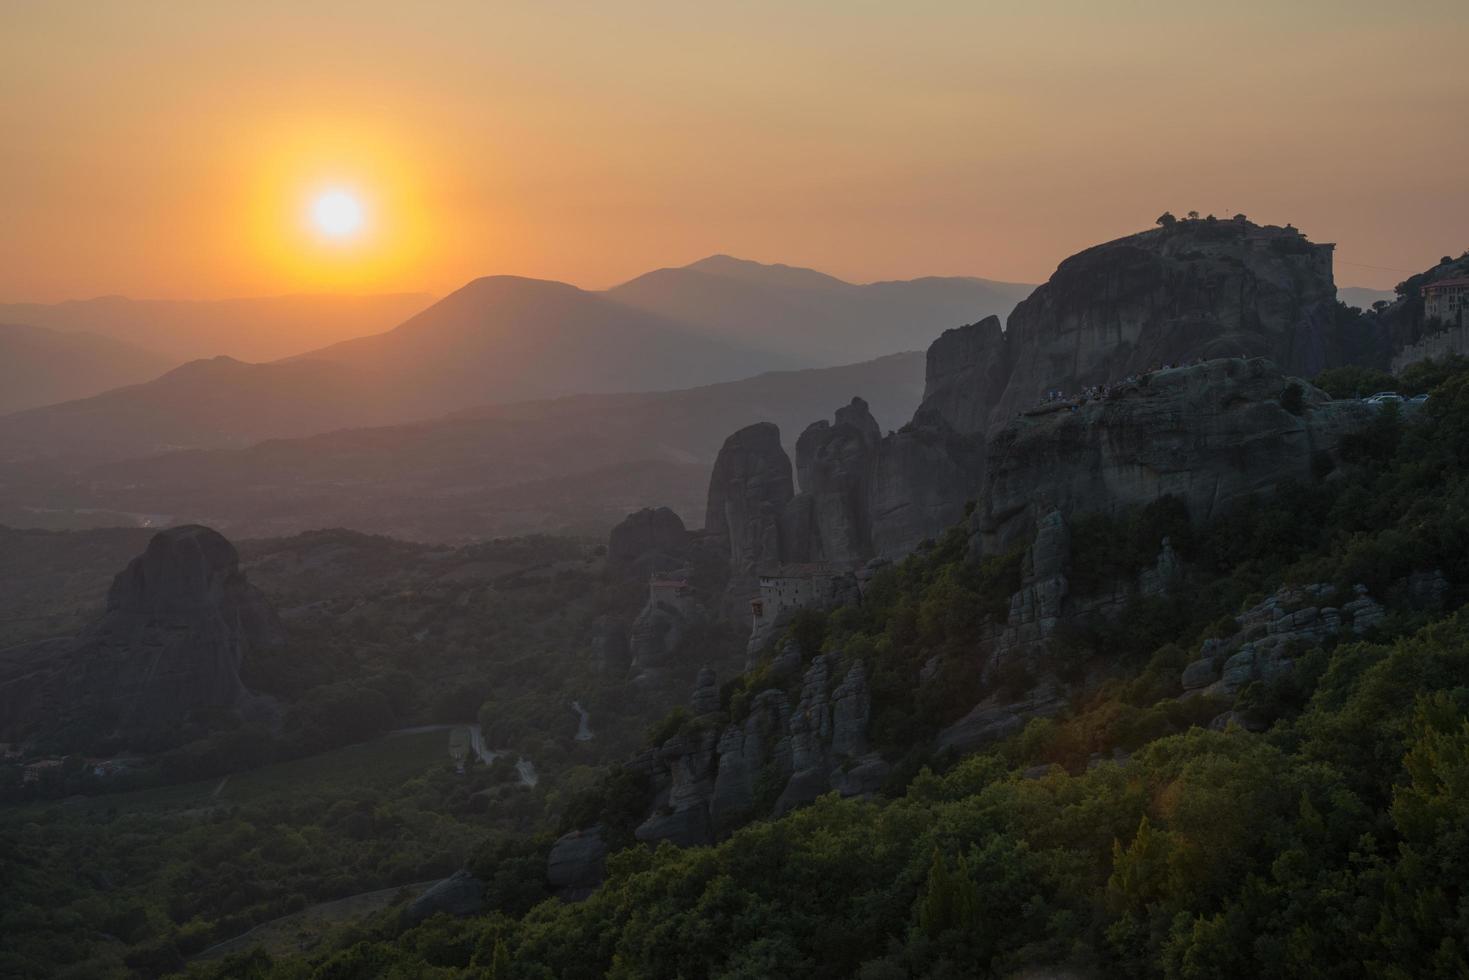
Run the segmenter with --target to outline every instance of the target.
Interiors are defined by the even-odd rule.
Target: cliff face
[[[1012,365],[992,423],[1031,406],[1044,391],[1058,387],[1070,392],[1084,386],[1110,383],[1157,366],[1234,355],[1267,356],[1289,373],[1311,376],[1326,367],[1336,309],[1330,245],[1313,244],[1292,229],[1234,221],[1192,221],[1141,233],[1085,250],[1063,261],[1053,276],[1014,310],[1006,339]]]
[[[1313,244],[1294,229],[1235,221],[1188,220],[1100,245],[1072,256],[1012,314],[1006,331],[994,317],[947,331],[928,350],[924,400],[910,423],[882,437],[861,398],[805,430],[797,443],[798,494],[774,425],[750,426],[727,440],[711,481],[706,529],[729,544],[732,599],[753,596],[756,569],[784,562],[851,562],[905,554],[957,523],[973,500],[994,548],[1007,547],[1032,532],[1036,509],[1113,509],[1171,494],[1184,498],[1195,520],[1206,521],[1242,496],[1268,489],[1283,478],[1310,476],[1313,452],[1332,450],[1340,433],[1365,421],[1362,406],[1332,404],[1303,382],[1299,415],[1280,404],[1291,375],[1309,376],[1363,344],[1362,322],[1345,323],[1336,302],[1329,245]],[[1066,397],[1042,404],[1055,391]]]
[[[1289,373],[1310,377],[1328,365],[1342,347],[1331,262],[1332,245],[1314,245],[1293,229],[1235,221],[1190,220],[1096,246],[1064,260],[1050,279],[1015,309],[1003,334],[994,318],[944,333],[929,350],[924,407],[940,415],[959,433],[983,433],[1035,404],[1047,390],[1076,393],[1086,386],[1109,384],[1166,364],[1239,355],[1268,357]]]
[[[129,744],[165,744],[198,712],[214,709],[248,712],[264,706],[241,685],[239,670],[249,653],[281,641],[281,630],[266,600],[244,578],[234,546],[210,528],[194,525],[175,528],[156,534],[144,552],[113,580],[105,613],[69,648],[32,664],[32,671],[7,682],[0,697],[6,705],[6,735],[20,737],[41,731],[60,732],[63,742],[83,744],[114,736]]]
[[[982,553],[1000,553],[1030,538],[1041,514],[1055,510],[1067,518],[1078,512],[1110,513],[1172,495],[1184,501],[1193,522],[1209,522],[1251,495],[1269,491],[1285,479],[1311,480],[1313,465],[1324,465],[1344,434],[1365,425],[1373,410],[1356,401],[1334,401],[1311,385],[1284,375],[1266,359],[1226,358],[1144,376],[1138,382],[1115,389],[1109,397],[1075,407],[1059,405],[1033,410],[1011,421],[989,441],[983,504],[974,517]],[[1299,391],[1298,412],[1289,411],[1291,385]]]
[[[941,418],[958,433],[984,433],[987,429],[993,412],[1009,381],[1011,352],[998,318],[990,317],[978,322],[945,331],[930,346],[927,352],[923,408]]]
[[[846,563],[871,554],[871,510],[868,500],[881,433],[864,400],[855,397],[849,405],[837,410],[834,424],[824,420],[811,424],[797,440],[797,470],[802,495],[807,497],[810,515],[801,522],[811,528],[812,539],[802,549],[808,556]]]

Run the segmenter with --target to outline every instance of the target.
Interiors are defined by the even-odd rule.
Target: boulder
[[[554,893],[563,900],[572,902],[584,900],[600,885],[605,875],[605,860],[608,850],[604,837],[604,829],[599,825],[588,829],[572,831],[557,839],[548,855],[546,877]]]
[[[404,916],[409,924],[417,924],[438,913],[444,913],[460,917],[478,914],[484,907],[484,884],[467,870],[461,869],[449,877],[438,882],[425,891],[405,909]]]
[[[1219,674],[1213,657],[1205,657],[1189,664],[1183,671],[1181,682],[1184,689],[1190,691],[1207,687],[1217,679]]]

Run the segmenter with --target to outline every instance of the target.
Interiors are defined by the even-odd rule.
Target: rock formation
[[[997,317],[992,316],[978,322],[946,331],[929,346],[927,353],[923,406],[959,433],[985,433],[989,427],[994,409],[1009,382],[1010,362],[1006,336]]]
[[[634,678],[645,684],[660,680],[671,666],[674,653],[684,641],[690,630],[707,619],[707,611],[692,595],[659,597],[651,596],[633,624],[628,642],[630,672]]]
[[[608,546],[608,559],[620,563],[632,563],[641,559],[682,556],[689,547],[688,534],[683,522],[675,512],[667,507],[642,509],[628,516],[610,531]]]
[[[761,563],[784,560],[789,548],[782,533],[782,517],[795,492],[790,460],[781,444],[779,428],[771,423],[758,423],[742,429],[730,436],[721,447],[711,477],[706,510],[705,529],[715,534],[729,556],[732,580],[743,583],[747,590]]]
[[[1337,590],[1328,583],[1319,583],[1300,587],[1285,586],[1234,618],[1240,630],[1228,639],[1205,640],[1199,658],[1184,669],[1181,680],[1186,697],[1204,695],[1229,702],[1251,682],[1273,678],[1292,669],[1296,655],[1345,631],[1359,636],[1381,623],[1385,609],[1368,595],[1365,586],[1356,586],[1350,599],[1338,605],[1325,604]]]
[[[407,924],[418,924],[433,915],[441,913],[461,917],[480,913],[484,904],[484,884],[467,870],[461,869],[449,877],[435,883],[409,905],[402,914]]]
[[[638,839],[649,842],[669,840],[682,845],[706,844],[753,815],[784,812],[834,790],[846,796],[874,794],[888,776],[889,765],[867,747],[867,730],[872,705],[862,662],[845,663],[832,656],[816,656],[802,676],[799,701],[793,710],[786,692],[777,686],[755,694],[744,719],[720,724],[718,714],[707,710],[712,678],[702,678],[695,695],[694,720],[663,744],[640,755],[631,767],[651,777],[658,792],[653,812],[635,832]],[[842,681],[832,688],[832,673],[840,667]]]
[[[809,558],[846,563],[872,556],[870,490],[881,433],[864,400],[855,396],[850,404],[837,410],[834,424],[824,420],[813,423],[801,434],[796,445],[798,478],[802,496],[808,501],[813,540],[801,543]]]
[[[253,652],[282,641],[280,626],[264,597],[244,579],[236,550],[225,538],[207,527],[191,525],[160,532],[112,583],[105,612],[66,652],[35,665],[35,673],[5,682],[4,687],[28,693],[22,699],[0,691],[7,737],[16,738],[45,729],[70,745],[90,744],[114,735],[127,744],[159,746],[176,742],[192,715],[213,709],[249,714],[269,708],[245,689],[240,679],[241,664]]]
[[[590,895],[603,880],[605,873],[605,859],[609,851],[601,825],[584,830],[571,831],[556,840],[548,855],[546,873],[547,881],[558,898],[570,902],[581,901]]]
[[[1227,358],[1140,376],[1136,382],[1120,385],[1109,396],[1074,407],[1062,404],[1035,409],[1009,422],[989,443],[983,509],[975,514],[983,554],[1001,553],[1033,534],[1038,518],[1048,511],[1109,513],[1171,495],[1183,500],[1193,521],[1206,524],[1251,495],[1267,492],[1286,479],[1309,480],[1324,457],[1328,461],[1343,435],[1367,423],[1371,410],[1355,401],[1334,401],[1307,383],[1285,376],[1269,360]],[[1282,396],[1292,384],[1301,392],[1299,415],[1287,409]]]

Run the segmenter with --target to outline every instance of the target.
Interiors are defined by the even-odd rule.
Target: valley
[[[1411,886],[1412,861],[1347,870],[1337,840],[1369,832],[1441,848],[1388,802],[1436,784],[1398,781],[1396,760],[1452,738],[1462,597],[1463,360],[1424,360],[1391,377],[1381,367],[1410,310],[1353,311],[1335,302],[1329,254],[1293,230],[1196,219],[1105,244],[1067,261],[1011,315],[946,328],[925,352],[656,393],[577,396],[466,409],[439,419],[55,469],[31,490],[69,521],[96,511],[205,515],[175,527],[0,530],[3,840],[20,885],[0,913],[32,924],[9,963],[57,965],[74,975],[286,976],[289,971],[472,970],[507,951],[558,976],[677,975],[713,963],[730,975],[940,975],[962,961],[1100,975],[1142,959],[1197,955],[1204,939],[1168,923],[1226,914],[1267,935],[1289,882],[1248,901],[1241,878],[1303,849],[1359,890]],[[695,943],[670,944],[619,908],[651,907],[675,929],[700,931],[721,902],[743,909],[744,924]],[[1361,928],[1350,956],[1410,955],[1424,943]],[[1159,849],[1181,863],[1167,880],[1129,884]],[[85,857],[87,872],[39,909],[43,885]],[[1296,931],[1312,958],[1339,955],[1341,936]],[[1410,407],[1364,401],[1362,386],[1429,396]],[[1250,802],[1250,818],[1212,819],[1219,791]],[[1322,837],[1310,816],[1338,804],[1341,827]],[[1100,303],[1078,280],[1110,282]],[[1352,768],[1356,750],[1383,762]]]

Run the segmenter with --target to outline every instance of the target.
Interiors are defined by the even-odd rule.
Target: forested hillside
[[[430,773],[395,788],[321,782],[309,806],[206,807],[196,819],[239,823],[228,855],[199,852],[175,827],[94,808],[12,811],[5,863],[5,923],[28,923],[26,947],[8,953],[4,969],[22,976],[162,973],[230,930],[225,919],[245,895],[279,895],[261,908],[289,909],[327,893],[301,878],[302,899],[281,891],[272,863],[292,847],[334,846],[344,832],[378,857],[353,888],[443,874],[460,858],[485,885],[486,914],[416,920],[401,903],[340,930],[305,954],[260,950],[189,964],[189,975],[216,977],[906,977],[1010,976],[1035,967],[1075,976],[1461,976],[1466,968],[1469,864],[1469,627],[1459,610],[1469,575],[1469,372],[1458,362],[1420,367],[1401,386],[1431,388],[1429,403],[1410,418],[1390,407],[1343,447],[1341,468],[1308,485],[1289,485],[1212,526],[1191,532],[1168,501],[1133,515],[1078,523],[1075,559],[1099,577],[1132,575],[1169,535],[1189,570],[1186,586],[1166,596],[1135,599],[1116,617],[1064,635],[1047,670],[1081,680],[1066,708],[965,759],[933,750],[933,734],[973,702],[961,668],[1014,584],[1013,559],[971,560],[960,528],[883,573],[862,606],[798,618],[788,633],[805,657],[863,658],[873,682],[873,740],[903,757],[875,799],[836,799],[741,827],[710,848],[624,846],[609,857],[606,883],[580,905],[553,900],[543,870],[549,834],[597,820],[623,846],[648,802],[638,777],[617,768],[576,795],[547,798],[495,818],[510,833],[469,849],[482,819],[469,793],[505,777],[489,771],[467,783]],[[1336,634],[1297,652],[1294,669],[1248,685],[1227,717],[1207,694],[1186,696],[1179,674],[1203,643],[1238,631],[1234,615],[1289,584],[1326,586],[1346,595],[1361,584],[1383,599],[1385,615],[1361,635]],[[107,870],[118,847],[145,847],[174,872],[149,874],[147,891]],[[759,670],[723,687],[723,718],[745,710]],[[85,852],[96,866],[57,900],[54,883]],[[1410,583],[1431,570],[1446,583],[1428,595]],[[442,841],[423,856],[403,833]],[[110,938],[80,946],[61,937],[97,932]],[[692,723],[675,714],[656,737]],[[1020,690],[1038,678],[1008,678]]]

